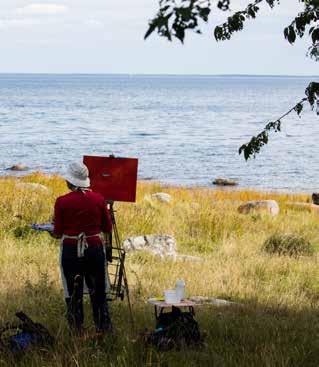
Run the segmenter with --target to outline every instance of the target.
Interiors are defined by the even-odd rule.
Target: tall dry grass
[[[49,191],[18,188],[16,178],[0,179],[0,322],[13,321],[15,311],[22,309],[34,319],[45,324],[57,339],[57,345],[46,350],[30,352],[20,360],[12,360],[9,355],[0,354],[0,366],[209,366],[317,366],[319,362],[319,311],[319,269],[318,265],[319,215],[303,210],[293,210],[285,205],[289,201],[307,201],[308,197],[304,195],[284,195],[246,191],[223,191],[162,187],[158,184],[139,182],[136,204],[116,204],[118,228],[122,238],[144,234],[171,234],[177,239],[179,252],[204,257],[202,263],[164,261],[145,253],[135,253],[127,257],[127,268],[136,324],[136,332],[130,330],[127,302],[114,302],[111,307],[117,335],[114,339],[106,338],[101,341],[76,339],[69,336],[64,315],[65,310],[58,266],[59,243],[46,234],[31,231],[28,226],[34,222],[46,222],[51,218],[55,198],[67,191],[64,182],[58,177],[33,174],[23,178],[18,181],[40,183],[48,187]],[[205,306],[197,308],[197,317],[201,330],[206,333],[206,345],[201,349],[161,353],[143,346],[138,338],[138,331],[154,327],[153,309],[145,302],[149,296],[162,294],[163,289],[172,287],[179,277],[186,281],[187,295],[200,295],[224,298],[240,303],[242,307],[218,308]],[[275,233],[290,233],[304,236],[312,245],[315,250],[313,256],[295,257],[267,255],[262,249],[264,241]],[[238,205],[245,200],[276,198],[281,208],[280,215],[274,218],[261,214],[242,215],[237,212]],[[149,194],[163,190],[172,195],[173,201],[167,205],[149,199]],[[87,327],[91,327],[92,323],[89,305],[86,301]]]

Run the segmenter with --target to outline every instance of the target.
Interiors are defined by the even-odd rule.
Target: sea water
[[[201,76],[85,75],[56,75],[0,74],[0,175],[11,174],[6,168],[14,164],[21,163],[29,166],[31,170],[39,170],[49,173],[62,173],[66,164],[73,160],[80,160],[83,155],[113,155],[139,158],[139,178],[156,180],[169,184],[193,186],[211,186],[215,177],[223,177],[238,180],[240,187],[267,190],[296,191],[310,192],[319,190],[319,150],[317,142],[319,135],[319,117],[308,108],[300,118],[294,114],[289,115],[283,122],[282,132],[272,135],[269,143],[256,158],[245,162],[244,157],[237,154],[239,147],[260,131],[266,123],[279,117],[303,97],[305,88],[316,77]]]

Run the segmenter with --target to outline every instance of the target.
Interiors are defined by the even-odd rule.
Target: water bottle
[[[176,283],[176,293],[177,297],[179,300],[183,300],[185,297],[185,281],[183,280],[177,280]]]

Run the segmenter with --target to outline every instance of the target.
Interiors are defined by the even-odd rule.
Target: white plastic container
[[[165,303],[172,304],[179,303],[181,299],[177,296],[177,293],[175,289],[170,289],[172,290],[166,290],[164,291],[164,295]]]
[[[183,280],[177,280],[176,283],[176,289],[175,287],[177,296],[178,297],[180,301],[184,299],[185,297],[185,281]]]

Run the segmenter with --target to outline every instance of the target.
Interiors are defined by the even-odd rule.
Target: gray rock
[[[238,305],[240,304],[234,302],[221,299],[214,298],[210,297],[198,296],[194,296],[189,298],[190,300],[199,305],[206,304],[212,305],[214,306],[221,307]]]
[[[29,168],[26,166],[22,164],[17,164],[12,166],[8,168],[7,169],[7,170],[16,171],[27,171]]]
[[[239,184],[236,181],[225,178],[216,178],[213,182],[214,185],[223,186],[235,186]]]
[[[274,216],[278,215],[280,210],[279,207],[278,203],[274,200],[261,200],[259,201],[249,201],[243,204],[238,207],[238,212],[242,214],[247,214],[255,212],[261,212],[268,213],[273,216]]]
[[[49,192],[50,190],[47,186],[37,183],[32,183],[18,182],[17,184],[16,182],[16,187],[20,189],[27,190],[36,191]]]
[[[170,194],[165,193],[161,192],[157,193],[155,193],[151,195],[151,199],[156,199],[161,202],[169,203],[170,202],[172,198]]]
[[[162,258],[169,257],[175,260],[177,255],[176,250],[176,242],[173,236],[166,235],[148,235],[144,236],[130,237],[123,242],[123,247],[126,252],[138,251],[142,250],[147,251]]]

